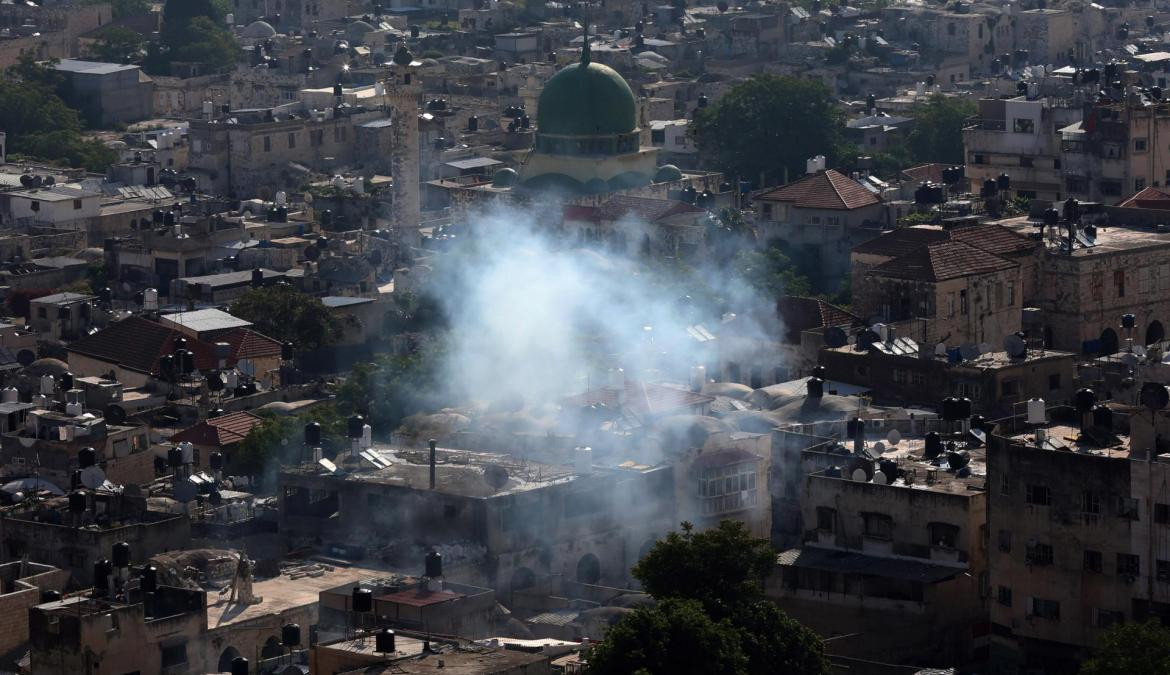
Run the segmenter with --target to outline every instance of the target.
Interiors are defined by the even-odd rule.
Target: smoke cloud
[[[530,407],[602,385],[608,368],[623,367],[626,376],[651,381],[686,381],[691,366],[719,363],[719,344],[696,340],[687,330],[698,323],[717,333],[727,311],[739,314],[731,325],[737,339],[777,341],[781,328],[775,312],[775,298],[762,297],[729,270],[710,263],[653,261],[642,254],[643,240],[651,227],[632,219],[620,224],[622,251],[611,244],[594,243],[585,246],[559,230],[560,214],[551,210],[496,207],[470,216],[472,232],[440,257],[428,288],[444,309],[451,327],[444,380],[461,399],[482,402],[521,398]]]

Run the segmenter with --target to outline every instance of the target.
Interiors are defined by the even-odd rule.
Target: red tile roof
[[[190,442],[197,445],[221,447],[234,444],[243,440],[252,429],[263,423],[263,419],[251,413],[244,411],[240,411],[208,419],[178,433],[171,437],[171,442]]]
[[[681,389],[628,379],[625,381],[624,404],[619,405],[618,390],[603,388],[595,388],[563,400],[562,405],[567,408],[582,408],[594,405],[603,405],[616,411],[623,405],[643,414],[665,414],[681,412],[686,409],[714,401],[713,397]]]
[[[218,336],[215,341],[227,342],[232,345],[232,359],[252,359],[266,357],[279,357],[282,352],[282,346],[280,342],[247,328],[238,328]]]
[[[881,264],[869,271],[869,275],[934,282],[1010,269],[1019,265],[1014,262],[958,241],[947,241],[924,246],[909,254],[898,257]]]
[[[195,354],[195,367],[200,370],[213,369],[217,364],[213,346],[187,337],[156,322],[139,317],[130,317],[114,323],[94,334],[84,337],[68,346],[68,350],[139,372],[155,375],[160,374],[159,361],[162,356],[175,352],[175,339],[186,338],[187,348]]]
[[[914,182],[919,182],[926,181],[938,183],[943,182],[942,174],[943,170],[953,165],[941,163],[930,163],[904,169],[900,173],[905,179]]]
[[[1147,187],[1142,190],[1129,197],[1117,206],[1121,208],[1136,208],[1166,210],[1170,210],[1170,193],[1154,187]]]
[[[791,202],[795,207],[803,208],[845,210],[852,210],[880,203],[879,197],[856,181],[832,168],[825,171],[810,175],[788,184],[757,195],[756,199],[770,201]]]
[[[915,226],[898,228],[855,246],[852,250],[855,253],[895,257],[909,253],[929,244],[949,239],[947,232],[937,227],[927,227]]]
[[[787,343],[799,343],[801,331],[836,326],[847,329],[865,324],[862,319],[844,310],[821,299],[795,296],[782,296],[777,302],[777,312],[783,322]]]
[[[684,213],[703,213],[704,209],[695,206],[682,201],[617,195],[611,198],[596,208],[596,216],[602,221],[615,221],[632,215],[646,222],[652,222],[671,216]]]

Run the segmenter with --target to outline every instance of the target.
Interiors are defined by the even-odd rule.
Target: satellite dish
[[[314,245],[310,245],[305,248],[304,255],[305,259],[310,261],[314,261],[318,259],[321,254],[321,250],[318,246]]]
[[[887,478],[884,472],[878,471],[874,473],[873,482],[877,484],[887,484]]]
[[[208,497],[210,503],[214,506],[219,506],[222,502],[222,494],[218,491],[212,491]]]
[[[336,473],[338,468],[333,462],[327,459],[323,458],[318,460],[318,464],[328,472],[331,473]]]
[[[1023,358],[1026,354],[1027,349],[1026,342],[1018,335],[1013,333],[1005,336],[1003,343],[1004,349],[1010,358]]]
[[[935,356],[940,357],[947,357],[947,349],[945,343],[940,342],[936,345],[935,350]]]
[[[978,358],[981,352],[979,350],[978,346],[973,343],[963,343],[960,347],[960,355],[964,361],[972,360]]]
[[[824,341],[826,345],[831,348],[838,348],[846,345],[848,341],[848,337],[846,333],[842,328],[836,326],[832,326],[824,331]]]
[[[18,363],[22,366],[28,366],[36,360],[36,353],[31,350],[23,349],[18,351],[16,356]]]
[[[103,414],[108,424],[119,425],[125,422],[127,417],[125,409],[120,406],[115,404],[111,404],[104,409]]]
[[[198,492],[198,488],[193,484],[188,481],[180,481],[174,485],[174,498],[181,503],[187,503],[193,501],[197,496]]]
[[[1164,409],[1170,401],[1170,392],[1165,385],[1152,382],[1148,382],[1142,385],[1139,396],[1139,400],[1143,406],[1152,411]]]
[[[897,429],[891,429],[887,436],[887,441],[891,447],[899,444],[902,437],[900,433]]]
[[[94,465],[85,468],[80,471],[80,480],[83,486],[91,490],[95,490],[101,487],[105,482],[106,478],[104,472],[100,467]]]
[[[1147,357],[1148,351],[1146,347],[1141,345],[1134,345],[1133,349],[1133,353],[1142,358]]]
[[[868,478],[867,474],[865,470],[861,468],[858,468],[853,470],[851,474],[851,480],[859,482],[867,482]]]
[[[874,443],[872,448],[874,452],[880,455],[886,450],[885,444],[880,441]]]
[[[985,342],[981,342],[983,343],[979,343],[978,347],[981,354],[986,354],[991,352],[992,348],[990,344]]]

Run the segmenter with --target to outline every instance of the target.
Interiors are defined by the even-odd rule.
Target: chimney
[[[431,490],[436,490],[436,451],[437,441],[434,439],[430,439],[428,443],[430,451],[429,460],[429,486]]]

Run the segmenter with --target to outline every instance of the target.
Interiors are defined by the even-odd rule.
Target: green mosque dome
[[[568,136],[589,136],[627,134],[635,131],[637,124],[637,105],[635,96],[625,79],[609,66],[589,61],[587,54],[581,62],[566,66],[549,80],[539,98],[537,122],[539,133]]]

